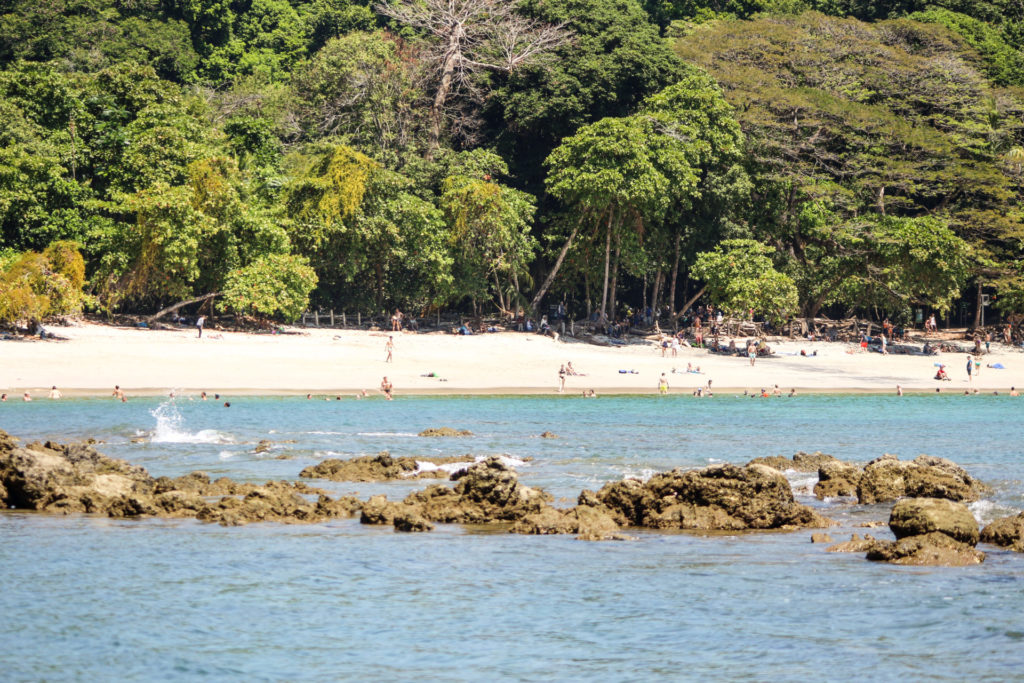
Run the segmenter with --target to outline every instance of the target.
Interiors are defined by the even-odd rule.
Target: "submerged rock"
[[[529,515],[514,524],[510,531],[514,533],[539,535],[556,534],[576,534],[576,539],[593,541],[608,540],[622,540],[630,538],[620,532],[620,527],[608,510],[602,507],[594,507],[587,505],[579,505],[568,510],[559,510],[546,505],[541,511]]]
[[[1022,513],[997,519],[990,523],[981,532],[979,537],[982,542],[989,543],[1019,552],[1024,552],[1024,511]]]
[[[954,567],[981,564],[985,558],[985,554],[977,550],[969,544],[960,542],[941,532],[933,532],[928,534],[911,536],[894,541],[876,541],[867,552],[867,559],[895,564],[923,566],[945,566]]]
[[[895,455],[887,454],[868,463],[859,481],[857,489],[858,502],[866,504],[884,502],[906,497],[942,498],[954,501],[969,502],[977,500],[985,487],[952,461],[938,457],[922,455],[911,461],[900,461]]]
[[[120,518],[150,517],[189,517],[229,525],[242,524],[252,521],[275,521],[289,523],[305,523],[352,515],[361,505],[355,498],[330,499],[319,490],[302,483],[270,482],[263,485],[240,483],[224,478],[211,482],[207,474],[198,471],[178,478],[152,478],[145,469],[101,454],[88,444],[30,444],[22,448],[4,432],[0,431],[0,506],[61,513],[95,513]],[[320,499],[313,503],[306,497],[318,494]],[[220,501],[210,502],[207,498],[221,496]]]
[[[555,439],[559,438],[558,435],[550,431],[545,431],[540,434],[540,438],[549,439]]]
[[[675,470],[654,476],[645,484],[633,479],[607,484],[593,496],[598,502],[613,511],[620,523],[661,529],[728,530],[796,528],[825,528],[834,523],[806,506],[795,502],[789,482],[778,470],[764,465],[754,464],[743,467],[727,464],[688,471]]]
[[[752,460],[746,465],[765,465],[781,471],[791,470],[801,472],[815,472],[825,463],[841,462],[832,456],[818,451],[811,454],[799,451],[790,459],[780,456],[760,457]]]
[[[374,456],[361,456],[347,460],[333,459],[326,459],[315,465],[307,467],[300,472],[299,476],[305,478],[320,478],[336,481],[368,482],[407,479],[448,478],[451,474],[443,469],[425,470],[421,471],[419,463],[424,462],[436,465],[471,462],[474,458],[467,456],[414,458],[410,457],[393,457],[385,450]]]
[[[458,430],[448,427],[442,427],[440,428],[429,428],[422,431],[417,435],[421,437],[466,437],[473,436],[472,432],[468,430]]]
[[[830,552],[853,553],[862,553],[866,552],[872,548],[876,541],[872,536],[866,534],[863,538],[857,534],[853,534],[850,540],[845,542],[841,542],[828,547],[825,551]]]

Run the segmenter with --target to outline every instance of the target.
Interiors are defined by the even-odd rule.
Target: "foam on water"
[[[984,526],[999,518],[1008,516],[1018,514],[1020,510],[1007,506],[998,504],[991,500],[984,499],[968,504],[968,508],[980,525]]]
[[[437,464],[425,461],[416,461],[417,465],[417,469],[405,475],[407,477],[412,477],[425,472],[443,471],[449,474],[453,474],[464,470],[476,463],[482,461],[491,456],[479,455],[471,461]],[[519,467],[528,466],[526,461],[511,456],[503,455],[497,455],[498,459],[506,466],[514,469]]]
[[[172,398],[162,403],[154,409],[149,412],[157,421],[150,440],[153,443],[200,443],[223,444],[232,443],[233,439],[230,434],[226,434],[210,429],[206,429],[195,432],[189,432],[184,427],[184,419]]]

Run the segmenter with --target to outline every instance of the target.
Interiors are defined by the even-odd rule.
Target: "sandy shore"
[[[567,377],[566,394],[592,389],[599,393],[656,393],[660,374],[666,373],[671,393],[690,392],[712,380],[715,392],[754,391],[778,385],[783,391],[894,392],[898,383],[909,391],[955,391],[974,390],[1007,392],[1012,385],[1024,389],[1024,352],[996,343],[982,361],[981,373],[968,382],[963,353],[928,357],[866,353],[851,344],[801,341],[773,344],[777,357],[758,360],[752,368],[746,358],[714,356],[701,349],[682,348],[675,359],[652,343],[607,347],[513,332],[464,337],[447,334],[394,333],[394,362],[385,363],[387,333],[296,328],[289,334],[247,334],[208,330],[200,340],[193,329],[162,331],[83,324],[54,330],[67,341],[0,341],[0,388],[16,399],[26,389],[39,399],[55,384],[67,395],[108,395],[117,384],[133,395],[207,391],[228,394],[351,394],[364,388],[375,395],[384,375],[391,379],[397,396],[406,393],[554,393],[558,387],[558,367],[569,360],[582,375]],[[935,362],[945,363],[952,382],[934,381]],[[702,374],[686,373],[687,362],[700,367]],[[1000,362],[1006,369],[985,367]]]

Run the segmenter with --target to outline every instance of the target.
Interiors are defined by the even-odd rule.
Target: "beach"
[[[200,339],[194,329],[155,330],[82,323],[50,329],[63,339],[0,341],[0,388],[16,399],[24,390],[41,399],[54,384],[67,396],[109,395],[117,384],[131,396],[203,391],[227,394],[324,394],[349,396],[364,389],[374,396],[386,375],[400,394],[548,394],[558,392],[560,365],[570,362],[580,375],[567,376],[564,394],[573,396],[592,389],[598,394],[656,393],[662,372],[669,382],[669,394],[688,393],[711,382],[715,393],[757,392],[777,386],[784,392],[895,392],[897,384],[907,391],[1008,392],[1011,386],[1024,387],[1024,352],[996,342],[981,359],[980,373],[968,381],[964,353],[943,353],[936,356],[886,355],[861,350],[856,344],[798,340],[770,343],[775,356],[758,359],[752,368],[747,358],[713,355],[702,349],[682,347],[675,358],[656,344],[636,337],[623,346],[601,346],[564,337],[557,340],[537,334],[506,332],[466,336],[435,332],[428,333],[345,330],[322,328],[285,328],[285,333],[249,333],[206,330]],[[936,363],[944,363],[952,381],[935,381]],[[394,337],[393,362],[385,362],[388,336]],[[687,372],[688,363],[701,372]]]

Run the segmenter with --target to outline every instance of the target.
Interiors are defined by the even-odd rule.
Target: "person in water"
[[[53,385],[48,395],[49,398],[55,400],[62,398],[62,392],[54,385]]]
[[[387,400],[392,400],[393,385],[386,376],[384,376],[380,386],[380,390],[386,395]]]

